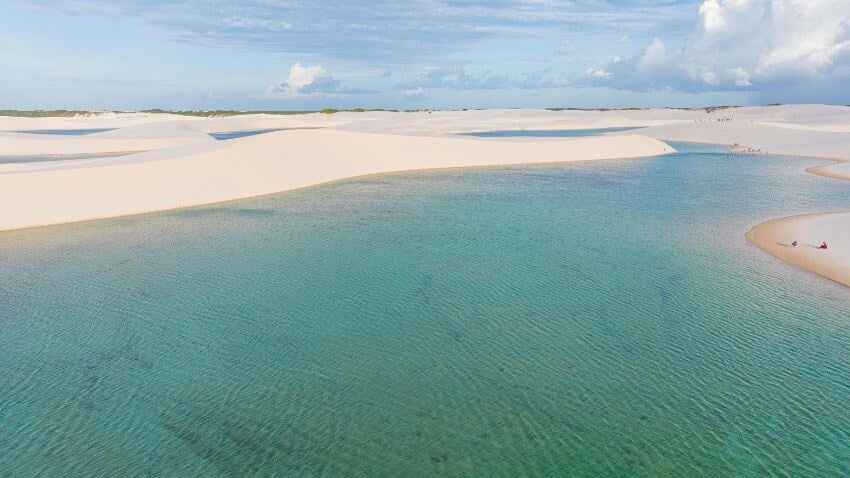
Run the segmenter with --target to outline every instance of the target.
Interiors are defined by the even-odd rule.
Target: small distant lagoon
[[[208,133],[212,137],[217,140],[228,140],[251,136],[280,131],[281,131],[287,128],[278,128],[276,129],[263,129],[257,130],[235,131],[230,132]]]
[[[105,132],[114,130],[116,128],[93,128],[89,129],[52,129],[32,130],[14,131],[18,133],[49,135],[86,135]]]
[[[567,130],[503,130],[462,133],[460,134],[466,136],[485,137],[582,137],[604,135],[602,134],[621,132],[639,129],[639,127],[620,127],[616,128],[577,129]]]

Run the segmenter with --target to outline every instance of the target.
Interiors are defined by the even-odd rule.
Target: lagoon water
[[[850,296],[847,289],[783,264],[744,242],[750,226],[774,217],[814,211],[850,209],[850,184],[803,173],[815,161],[682,150],[686,152],[658,158],[553,165],[421,172],[365,177],[279,195],[198,208],[0,234],[0,471],[9,476],[642,476],[847,476],[850,471]]]
[[[20,133],[35,134],[60,135],[86,135],[105,132],[114,130],[114,128],[89,128],[87,129],[54,129],[32,130],[16,131]]]
[[[279,131],[283,130],[283,128],[278,128],[276,129],[246,130],[240,131],[227,132],[209,133],[209,137],[210,136],[217,140],[227,140],[234,139],[256,135]]]

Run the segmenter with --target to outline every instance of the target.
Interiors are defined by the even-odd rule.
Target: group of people
[[[760,148],[748,147],[745,150],[744,147],[738,143],[733,143],[733,152],[744,154],[757,155],[768,154],[768,151],[762,151]]]
[[[818,249],[828,249],[828,246],[826,242],[824,241],[819,247],[818,245]],[[797,247],[798,243],[796,240],[792,242],[792,246],[795,247]]]

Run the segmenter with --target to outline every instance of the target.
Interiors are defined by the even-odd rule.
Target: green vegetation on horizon
[[[340,109],[327,108],[322,110],[302,110],[296,111],[262,110],[170,110],[156,108],[152,109],[133,111],[108,110],[100,111],[74,110],[0,110],[0,116],[23,117],[60,117],[93,116],[109,113],[130,113],[134,112],[156,114],[170,114],[199,117],[220,117],[259,114],[280,115],[298,115],[316,113],[331,114],[345,112],[352,112],[356,113],[367,112],[432,112],[437,110],[426,109],[420,110],[402,110],[375,108],[369,109],[364,108]],[[462,111],[469,111],[465,107]]]
[[[170,114],[199,117],[220,117],[258,114],[281,115],[298,115],[315,113],[332,114],[346,112],[358,113],[367,112],[424,112],[431,113],[435,111],[459,111],[482,110],[487,108],[466,108],[451,110],[425,109],[409,109],[405,110],[374,108],[364,108],[342,109],[327,108],[320,110],[302,110],[296,111],[262,110],[249,111],[237,110],[169,110],[156,108],[136,111],[106,110],[102,111],[72,110],[0,110],[0,116],[37,118],[42,117],[60,117],[93,116],[109,113],[130,113],[135,112],[157,114]],[[637,111],[647,109],[634,107],[622,108],[591,108],[569,107],[552,107],[544,109],[550,111]],[[671,109],[691,111],[703,110],[709,113],[719,110],[743,107],[735,105],[720,105],[704,107],[665,107],[665,109]],[[772,103],[766,106],[780,106],[780,103]]]
[[[208,117],[236,116],[240,115],[259,114],[292,115],[315,113],[317,111],[253,111],[231,110],[183,110],[179,111],[159,109],[153,109],[141,110],[142,113],[167,114],[173,114],[187,116]]]
[[[72,117],[76,116],[98,114],[89,111],[67,110],[33,110],[29,111],[25,110],[0,110],[0,116],[21,117]]]

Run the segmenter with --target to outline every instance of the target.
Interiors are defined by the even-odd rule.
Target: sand
[[[585,138],[557,142],[511,143],[441,137],[424,137],[368,133],[323,129],[295,129],[213,143],[205,142],[192,145],[118,157],[72,161],[0,165],[0,201],[15,206],[4,208],[0,217],[0,230],[46,225],[164,210],[243,198],[295,189],[355,176],[407,170],[556,162],[652,156],[675,151],[665,143],[639,135]]]
[[[807,172],[818,175],[835,179],[850,180],[850,162],[841,160],[836,160],[834,163],[812,167],[806,169]]]
[[[757,225],[747,233],[747,239],[767,252],[784,261],[845,285],[850,286],[850,249],[847,238],[850,238],[850,212],[840,212],[836,213],[819,213],[776,219]],[[817,248],[824,240],[830,247],[825,250]],[[795,240],[799,243],[795,248],[790,244]]]
[[[812,173],[832,178],[850,180],[850,106],[789,105],[704,110],[660,109],[612,111],[488,110],[428,112],[378,112],[290,115],[246,115],[218,118],[187,117],[169,114],[113,113],[71,118],[26,118],[0,117],[0,156],[89,155],[120,152],[141,152],[125,156],[53,162],[0,164],[0,201],[9,206],[0,210],[0,230],[53,224],[179,208],[279,192],[361,175],[407,170],[642,157],[673,152],[667,143],[676,141],[721,144],[736,150],[834,159],[831,163],[807,169]],[[850,251],[850,214],[826,214],[769,221],[754,228],[747,236],[753,243],[780,259],[849,285],[850,265],[841,251]],[[539,130],[617,128],[639,126],[643,129],[589,138],[477,138],[458,135],[466,132],[532,129]],[[87,129],[112,127],[115,130],[82,136],[25,134],[18,131],[46,129]],[[282,131],[227,141],[216,141],[206,133],[271,129]],[[827,253],[804,247],[789,249],[780,245],[792,237],[813,243],[825,240],[832,245]]]

